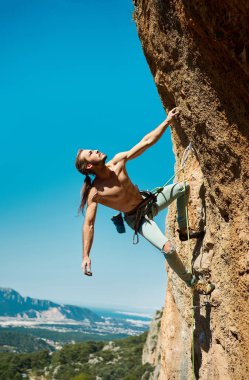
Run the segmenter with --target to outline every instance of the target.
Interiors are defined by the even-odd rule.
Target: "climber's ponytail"
[[[78,209],[78,213],[83,213],[85,205],[86,204],[90,189],[91,189],[92,183],[89,174],[93,174],[95,173],[87,169],[86,168],[87,161],[83,159],[84,160],[80,159],[80,154],[82,151],[82,149],[80,149],[77,154],[76,158],[75,165],[78,171],[82,174],[86,176],[81,191],[81,201],[80,205]]]
[[[81,191],[81,202],[78,211],[78,213],[83,213],[85,205],[86,204],[90,189],[92,184],[90,176],[87,173]]]

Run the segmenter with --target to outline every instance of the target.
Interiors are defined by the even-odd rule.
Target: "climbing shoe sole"
[[[204,238],[205,232],[206,231],[198,231],[190,230],[189,233],[189,238],[192,239],[197,239],[201,238],[200,239]],[[188,239],[188,234],[186,233],[181,233],[179,229],[178,231],[179,235],[179,239],[182,241],[187,241]]]

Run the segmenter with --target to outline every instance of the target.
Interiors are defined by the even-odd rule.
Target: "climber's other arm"
[[[92,276],[91,268],[90,251],[92,246],[94,235],[94,226],[97,210],[97,203],[93,201],[88,199],[88,203],[87,205],[85,218],[82,230],[82,236],[83,256],[82,269],[85,275],[90,276]]]

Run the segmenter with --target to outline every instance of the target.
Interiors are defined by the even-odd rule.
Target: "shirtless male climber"
[[[82,234],[83,248],[83,258],[82,269],[85,275],[92,276],[91,267],[90,252],[94,236],[94,226],[98,203],[124,213],[124,219],[129,226],[145,238],[153,245],[162,252],[169,265],[186,284],[189,287],[201,294],[209,294],[214,290],[215,286],[207,282],[200,281],[196,276],[189,273],[177,254],[173,244],[161,231],[153,219],[159,212],[167,207],[176,199],[177,205],[179,232],[179,237],[182,242],[188,240],[185,206],[189,196],[189,185],[187,182],[183,183],[176,183],[171,185],[165,186],[161,192],[154,197],[141,192],[131,181],[126,170],[126,162],[139,156],[158,141],[174,118],[179,112],[175,107],[168,114],[167,118],[155,129],[143,137],[141,141],[128,151],[122,152],[117,154],[106,164],[107,155],[97,150],[85,149],[80,149],[77,154],[75,165],[79,172],[86,176],[81,193],[82,198],[81,200],[80,209],[82,213],[86,204],[86,211]],[[189,229],[189,238],[203,238],[205,231],[196,231]],[[90,175],[94,175],[94,180],[91,181]]]

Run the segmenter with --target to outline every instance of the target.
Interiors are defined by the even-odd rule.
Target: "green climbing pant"
[[[162,191],[157,196],[149,212],[143,214],[140,220],[138,232],[142,236],[163,253],[170,267],[177,273],[179,277],[189,285],[191,281],[192,277],[183,264],[178,256],[172,243],[171,246],[170,252],[166,253],[164,251],[164,246],[169,239],[167,239],[153,219],[159,212],[166,208],[175,200],[177,201],[177,211],[178,215],[177,217],[179,228],[183,228],[187,226],[185,207],[189,197],[189,185],[186,181],[185,185],[178,183],[171,185],[165,186]],[[135,209],[133,213],[125,213],[124,218],[127,223],[133,230],[136,222],[137,213]]]

